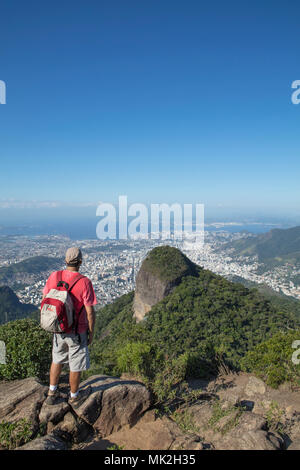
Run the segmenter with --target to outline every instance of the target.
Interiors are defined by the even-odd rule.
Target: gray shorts
[[[56,364],[69,364],[70,371],[74,372],[78,372],[83,371],[89,369],[90,365],[89,351],[88,350],[87,332],[80,334],[80,342],[78,336],[73,333],[63,334],[54,334],[53,337],[52,362]]]

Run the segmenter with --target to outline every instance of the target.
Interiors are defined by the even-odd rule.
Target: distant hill
[[[169,357],[177,357],[183,353],[196,354],[195,368],[201,358],[213,364],[216,357],[221,354],[232,367],[239,368],[241,358],[256,345],[269,338],[276,332],[295,328],[300,322],[292,308],[278,304],[255,289],[249,289],[239,283],[234,283],[201,267],[197,266],[190,274],[182,277],[178,285],[174,286],[173,290],[151,307],[141,322],[137,323],[133,315],[133,293],[123,296],[113,303],[99,310],[97,315],[95,337],[91,350],[93,367],[99,371],[110,374],[116,372],[117,358],[118,351],[126,346],[128,342],[144,342],[152,347],[155,354],[164,354]],[[169,250],[161,246],[155,253],[155,258],[167,259],[169,264],[159,267],[155,262],[155,272],[160,274],[166,270],[177,272],[176,263],[181,258],[176,256],[174,266],[168,256]]]
[[[46,271],[55,270],[61,268],[63,262],[63,258],[58,258],[42,256],[35,256],[26,259],[20,262],[16,263],[6,266],[0,268],[0,284],[12,283],[17,277],[19,279],[26,278],[26,274],[30,276],[39,274]]]
[[[10,287],[6,286],[0,286],[0,324],[6,323],[14,320],[33,316],[37,317],[36,316],[38,312],[38,308],[33,305],[29,304],[25,304],[21,303],[16,295]]]
[[[252,237],[233,241],[224,247],[233,248],[233,253],[238,256],[257,256],[259,262],[264,263],[266,270],[286,263],[296,264],[295,263],[300,262],[300,226],[287,229],[274,229],[266,233]]]

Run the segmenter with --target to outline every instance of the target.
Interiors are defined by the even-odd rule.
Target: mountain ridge
[[[9,286],[0,286],[0,325],[17,319],[25,318],[29,316],[37,315],[38,311],[37,307],[31,304],[25,304],[20,302],[17,296]]]
[[[266,270],[287,263],[295,263],[300,262],[300,226],[298,226],[285,229],[273,229],[268,232],[247,238],[243,238],[229,243],[222,247],[232,249],[234,254],[237,256],[257,256],[259,262],[265,265]]]

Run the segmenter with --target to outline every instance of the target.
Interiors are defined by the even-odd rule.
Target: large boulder
[[[1,399],[0,404],[0,421],[15,423],[16,422],[25,419],[30,423],[33,434],[39,429],[39,413],[47,393],[48,387],[43,385],[35,378],[27,378],[22,380],[18,380],[0,383],[0,395]]]
[[[59,423],[70,410],[70,406],[67,401],[62,398],[54,405],[50,405],[45,402],[43,404],[39,414],[39,419],[40,423],[44,423],[48,425],[48,427],[50,423],[55,425],[55,424]]]
[[[91,387],[91,392],[89,396],[80,407],[75,409],[76,414],[94,428],[101,437],[106,436],[126,425],[133,426],[148,408],[151,404],[151,394],[144,384],[137,381],[129,380],[106,376],[92,376],[81,384],[81,388]]]
[[[101,436],[105,436],[126,426],[133,426],[151,405],[151,393],[143,384],[135,380],[122,379],[113,377],[96,375],[81,383],[80,388],[91,387],[91,393],[79,408],[72,408],[67,400],[67,394],[54,405],[48,405],[45,401],[47,395],[48,387],[42,384],[35,378],[0,383],[0,421],[14,423],[24,419],[30,424],[32,441],[24,444],[24,440],[16,443],[21,450],[50,450],[54,449],[58,450],[68,448],[72,442],[79,442],[85,439],[91,431]],[[47,434],[39,437],[41,433]]]
[[[16,448],[16,450],[68,450],[68,445],[66,441],[53,432],[46,435],[42,437],[37,438],[30,442],[20,447]]]
[[[150,251],[144,260],[138,273],[136,279],[136,284],[134,300],[133,304],[134,316],[137,322],[143,320],[145,316],[157,302],[161,301],[165,297],[179,284],[184,276],[191,275],[196,275],[196,267],[181,251],[174,247],[166,246],[157,247]]]

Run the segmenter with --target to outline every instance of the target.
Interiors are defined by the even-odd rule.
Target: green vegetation
[[[165,281],[173,281],[184,276],[189,274],[192,275],[196,273],[196,265],[189,260],[180,250],[174,247],[167,246],[163,246],[152,249],[143,262],[143,269]]]
[[[254,282],[244,279],[238,276],[230,276],[229,280],[233,282],[237,282],[242,284],[246,287],[250,289],[255,289],[262,294],[264,298],[269,300],[275,307],[287,313],[292,312],[300,318],[300,301],[294,298],[275,291],[271,288],[265,284],[258,284]]]
[[[181,408],[177,408],[171,415],[171,419],[173,419],[181,430],[186,433],[193,432],[191,433],[199,434],[200,430],[198,426],[195,424],[194,419],[191,412],[186,408],[186,409]]]
[[[125,346],[129,343],[145,343],[149,349],[147,354],[144,346],[140,364],[145,364],[145,355],[151,356],[155,364],[163,367],[162,358],[176,359],[183,354],[188,354],[187,369],[185,373],[200,377],[216,372],[221,357],[230,368],[239,369],[241,360],[245,353],[280,330],[296,327],[299,323],[295,316],[275,306],[255,290],[250,290],[239,284],[232,283],[208,271],[202,270],[198,277],[186,276],[171,294],[153,307],[143,322],[136,324],[132,316],[132,294],[119,298],[119,312],[115,304],[106,306],[98,312],[97,329],[91,352],[93,366],[101,367],[103,373],[121,373],[138,366],[136,357],[134,367],[132,364],[133,358],[128,356],[128,362],[123,358],[121,363],[120,356],[123,348],[123,355],[132,356],[133,352]],[[146,362],[150,371],[149,356]]]
[[[113,444],[113,445],[107,448],[107,450],[123,450],[126,448],[124,447],[126,446],[122,445]]]
[[[0,286],[0,325],[17,319],[24,318],[32,316],[40,311],[33,305],[21,303],[15,293],[7,286]]]
[[[269,385],[276,386],[287,380],[299,385],[300,370],[298,365],[292,363],[292,341],[300,339],[300,318],[290,308],[290,304],[286,299],[266,297],[256,289],[249,289],[239,283],[233,283],[193,264],[179,251],[164,247],[159,250],[153,249],[145,261],[155,273],[172,273],[170,278],[185,273],[180,282],[166,298],[154,305],[143,321],[137,324],[133,316],[133,291],[123,296],[113,303],[97,311],[94,340],[90,348],[91,356],[91,369],[84,374],[84,378],[94,374],[120,375],[126,373],[139,377],[152,389],[156,403],[174,404],[182,392],[180,387],[188,377],[207,377],[221,371],[244,369],[254,373],[265,380]],[[7,355],[7,365],[0,365],[0,378],[9,380],[31,376],[45,377],[51,361],[51,344],[52,336],[41,329],[37,321],[28,319],[14,321],[0,326],[0,339],[6,343]]]
[[[0,444],[7,449],[11,450],[18,446],[23,445],[31,440],[32,436],[32,428],[31,424],[28,420],[24,418],[16,422],[11,423],[9,422],[3,422],[5,421],[0,422]]]
[[[153,361],[155,354],[155,352],[151,345],[146,343],[140,342],[128,342],[126,345],[116,351],[116,367],[120,374],[125,371],[129,373],[137,376],[148,377],[152,375]]]
[[[243,360],[244,355],[257,348],[266,340],[272,340],[276,334],[283,334],[298,328],[300,324],[299,317],[290,311],[288,303],[283,299],[274,302],[271,298],[267,299],[256,289],[249,289],[238,283],[233,283],[204,269],[199,268],[191,275],[186,275],[170,294],[154,306],[143,321],[137,324],[133,318],[133,292],[119,298],[116,302],[101,309],[97,313],[95,339],[91,347],[91,359],[92,367],[88,374],[101,373],[112,375],[129,373],[142,378],[153,391],[157,403],[170,402],[176,398],[178,385],[188,377],[207,377],[221,370],[239,370],[249,364]],[[260,364],[255,359],[252,364]]]
[[[284,415],[284,411],[279,405],[276,401],[272,401],[265,413],[264,416],[267,422],[268,429],[272,431],[278,432],[282,434],[284,433],[284,426],[281,422],[282,419]]]
[[[232,405],[228,407],[222,407],[222,402],[216,398],[212,406],[212,415],[208,422],[208,426],[218,432],[221,432],[221,434],[225,434],[232,429],[238,425],[240,417],[245,410],[242,406],[236,406]],[[223,425],[220,425],[220,421],[225,417],[229,417]]]
[[[172,420],[176,422],[179,427],[183,432],[188,433],[193,432],[191,433],[199,434],[200,430],[198,426],[195,423],[194,417],[189,408],[191,404],[197,403],[203,394],[203,391],[199,389],[195,390],[191,390],[186,382],[182,382],[179,387],[176,388],[176,398],[171,401],[170,405],[164,403],[163,409]],[[174,409],[172,412],[170,408]]]
[[[292,361],[293,355],[300,356],[297,352],[300,348],[293,348],[293,343],[300,340],[300,329],[294,330],[282,331],[275,334],[272,337],[258,345],[251,351],[247,352],[241,363],[243,370],[252,372],[263,380],[272,387],[276,388],[281,384],[287,381],[290,382],[296,386],[300,386],[300,364],[296,364]],[[294,359],[300,359],[299,356]]]
[[[21,319],[0,326],[0,340],[4,341],[6,348],[6,364],[0,364],[0,380],[12,380],[35,376],[44,379],[49,370],[51,361],[52,335],[41,329],[39,323],[34,320],[28,319]]]

